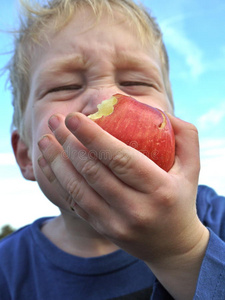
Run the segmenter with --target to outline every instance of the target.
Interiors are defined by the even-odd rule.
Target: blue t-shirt
[[[41,226],[49,218],[43,218],[37,220],[32,224],[19,230],[3,240],[0,244],[0,300],[78,300],[133,299],[148,300],[154,280],[154,276],[144,262],[143,262],[121,250],[116,251],[110,254],[98,257],[88,258],[77,257],[64,252],[58,248],[45,237],[40,230]]]
[[[108,299],[135,300],[148,299],[157,300],[172,299],[163,288],[143,262],[121,250],[103,256],[91,258],[83,258],[71,255],[62,251],[49,241],[42,233],[40,229],[47,218],[42,218],[14,233],[0,242],[0,300],[65,300],[104,300]],[[197,201],[197,211],[201,220],[210,230],[210,239],[205,257],[200,272],[195,299],[225,299],[225,292],[224,288],[225,282],[225,244],[221,239],[225,240],[225,197],[220,197],[211,189],[205,186],[199,186]],[[155,281],[153,295],[152,288]]]

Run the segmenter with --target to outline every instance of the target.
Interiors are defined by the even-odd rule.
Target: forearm
[[[194,238],[194,246],[190,248],[187,252],[176,254],[176,250],[174,250],[174,255],[169,255],[164,258],[156,259],[152,262],[147,262],[147,264],[153,272],[159,281],[172,297],[177,300],[189,300],[193,299],[195,292],[197,284],[199,274],[201,266],[206,250],[208,243],[209,237],[209,233],[207,229],[202,224],[198,229]]]

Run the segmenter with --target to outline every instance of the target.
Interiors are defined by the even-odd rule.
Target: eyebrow
[[[127,68],[127,66],[128,64],[130,68],[145,69],[150,67],[155,71],[159,72],[161,70],[160,66],[155,63],[147,54],[145,57],[147,59],[142,59],[132,53],[120,52],[116,58],[116,65],[121,68]],[[147,65],[146,63],[147,61]]]
[[[45,74],[50,74],[59,73],[63,71],[68,72],[72,71],[75,68],[83,69],[87,68],[87,61],[84,56],[80,55],[75,55],[77,56],[72,55],[74,56],[67,56],[62,58],[58,58],[54,60],[50,61],[50,62],[46,67],[46,69],[42,72]]]
[[[37,79],[45,77],[49,78],[51,76],[62,72],[71,72],[75,69],[79,69],[83,70],[87,69],[89,65],[88,58],[83,55],[68,55],[68,56],[56,59],[51,61],[46,65],[44,70],[40,72]],[[146,60],[141,59],[135,55],[125,52],[118,52],[115,58],[115,63],[116,67],[123,69],[127,68],[128,65],[130,70],[133,68],[142,70],[151,67],[155,71],[159,72],[161,67],[156,65],[153,60],[151,60],[149,56],[146,55],[149,64],[146,65]]]

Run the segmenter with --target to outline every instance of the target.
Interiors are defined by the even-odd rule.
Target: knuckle
[[[121,174],[127,173],[127,171],[131,166],[131,157],[128,152],[128,151],[121,149],[113,156],[109,162],[109,168],[111,169],[118,174],[123,175]]]
[[[161,209],[164,209],[169,212],[169,210],[174,208],[175,205],[176,207],[177,201],[176,192],[178,188],[175,184],[174,186],[170,188],[168,185],[167,188],[160,187],[157,191],[158,196],[157,199],[156,203],[157,207],[161,207]]]
[[[197,137],[198,135],[198,131],[197,127],[193,124],[192,123],[188,123],[188,127],[187,127],[189,131],[196,135]]]
[[[107,223],[104,227],[105,232],[104,230],[103,234],[107,236],[107,238],[108,238],[114,241],[117,241],[125,243],[131,243],[135,241],[135,237],[141,232],[145,231],[148,227],[149,223],[149,217],[144,212],[138,211],[140,212],[134,211],[128,215],[124,216],[125,215],[121,216],[115,220],[113,219],[108,218]]]
[[[133,235],[133,233],[131,236],[129,228],[128,229],[127,224],[125,224],[122,222],[118,222],[116,223],[110,225],[112,226],[109,226],[109,224],[106,225],[108,230],[104,234],[105,236],[113,241],[118,242],[128,243]]]
[[[143,205],[135,205],[131,211],[130,214],[128,223],[131,232],[142,232],[148,228],[151,217],[151,213],[148,212]]]
[[[82,167],[80,171],[81,174],[91,183],[95,182],[96,181],[99,174],[100,165],[98,161],[94,159],[89,159],[84,162]]]
[[[83,196],[83,191],[81,182],[73,178],[72,178],[67,182],[67,186],[66,188],[69,194],[69,195],[67,199],[69,202],[70,204],[72,201],[72,199],[76,199],[76,201],[79,201]]]

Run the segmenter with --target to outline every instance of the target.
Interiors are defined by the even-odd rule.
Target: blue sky
[[[199,131],[201,155],[201,164],[200,183],[212,186],[219,193],[225,195],[225,86],[225,0],[219,0],[143,0],[144,5],[148,7],[157,19],[164,35],[164,40],[170,57],[171,81],[175,103],[175,112],[177,116],[196,125]],[[41,216],[58,214],[58,209],[51,204],[41,193],[36,183],[26,181],[22,177],[13,157],[10,142],[10,127],[12,115],[11,98],[10,92],[5,88],[6,74],[0,80],[0,109],[1,113],[0,124],[0,135],[1,139],[0,150],[0,187],[1,191],[0,204],[0,227],[5,224],[10,224],[16,228],[24,225]],[[0,30],[10,28],[15,24],[16,6],[16,0],[9,0],[0,2]],[[10,51],[12,41],[10,35],[0,32],[0,54]],[[10,55],[0,55],[0,69],[5,64]]]

